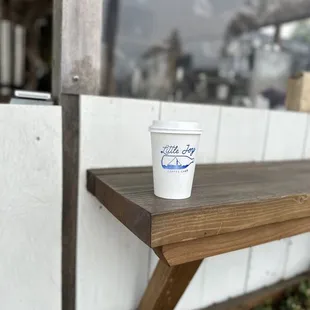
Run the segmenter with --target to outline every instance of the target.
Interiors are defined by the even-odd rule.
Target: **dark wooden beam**
[[[175,201],[175,200],[160,199],[154,195],[152,171],[148,168],[120,169],[105,169],[89,170],[88,175],[88,190],[118,219],[144,242],[153,248],[181,242],[187,242],[199,239],[257,228],[263,233],[258,235],[264,236],[263,243],[270,237],[264,233],[266,225],[286,222],[299,219],[310,218],[310,161],[293,161],[254,163],[220,164],[196,166],[192,195],[189,199]],[[246,243],[257,240],[242,240]],[[295,232],[288,229],[289,234]]]
[[[75,95],[68,95],[62,94],[60,98],[60,103],[62,106],[63,130],[63,198],[62,229],[62,310],[76,310],[76,272],[77,232],[78,197],[78,183],[79,153],[80,117],[79,119],[79,96]]]
[[[115,56],[115,52],[116,40],[118,29],[119,5],[119,0],[107,0],[107,8],[105,17],[106,19],[106,24],[104,33],[105,49],[104,57],[105,61],[104,63],[103,92],[103,96],[111,96],[115,91],[115,78],[114,74]]]
[[[188,285],[198,269],[202,261],[198,261],[178,266],[170,267],[163,262],[164,261],[159,260],[158,264],[154,272],[146,290],[138,308],[138,310],[170,310],[174,309],[179,300],[183,294]]]
[[[63,205],[62,248],[62,310],[76,310],[76,253],[78,197],[79,171],[79,150],[80,128],[79,102],[81,94],[99,95],[101,88],[102,29],[103,1],[91,0],[53,0],[53,41],[52,92],[55,103],[62,105],[63,117]]]

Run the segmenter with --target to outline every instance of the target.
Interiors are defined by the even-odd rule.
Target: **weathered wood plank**
[[[170,266],[178,265],[192,261],[199,260],[208,257],[237,250],[279,239],[292,236],[310,231],[310,217],[307,218],[299,219],[252,228],[230,233],[188,241],[165,245],[156,251],[161,251],[161,254]]]
[[[254,308],[265,303],[266,301],[271,300],[275,301],[279,300],[283,297],[287,290],[297,287],[300,282],[306,280],[310,278],[310,273],[306,273],[295,277],[289,280],[283,281],[268,287],[266,287],[256,291],[228,300],[222,303],[216,304],[204,309],[205,310],[249,310]]]
[[[56,99],[61,92],[72,94],[86,94],[99,95],[101,87],[101,71],[102,49],[102,25],[103,1],[91,0],[82,0],[78,1],[72,0],[54,0],[53,59],[53,94]]]
[[[118,29],[118,22],[120,2],[119,0],[108,0],[106,6],[105,19],[106,19],[104,35],[104,41],[105,45],[104,58],[105,59],[104,66],[104,72],[103,81],[104,79],[103,94],[104,96],[108,96],[115,95],[116,86],[116,82],[114,73],[115,59],[115,54],[116,40]]]
[[[288,84],[286,96],[286,100],[285,104],[287,110],[305,112],[310,112],[310,101],[308,97],[309,91],[309,80],[310,74],[306,72],[302,72],[292,77],[288,80]]]
[[[179,300],[192,278],[195,274],[201,263],[201,261],[197,261],[182,265],[178,266],[170,267],[160,260],[155,270],[142,299],[138,308],[140,310],[171,310],[175,307]]]
[[[152,247],[226,233],[310,216],[309,187],[309,180],[310,166],[308,161],[298,161],[294,162],[284,162],[228,165],[212,165],[198,166],[195,177],[192,197],[186,200],[178,201],[166,200],[155,197],[153,193],[151,172],[144,172],[138,168],[131,173],[121,174],[110,174],[104,175],[104,170],[95,175],[96,183],[95,189],[91,191],[104,205],[141,239]],[[133,210],[130,217],[134,218],[134,213],[139,221],[130,221],[125,215],[130,213],[129,209]],[[144,221],[147,232],[143,229],[138,232],[134,226],[138,224],[142,228]],[[114,194],[104,195],[101,191],[106,187]],[[119,201],[118,207],[115,209],[115,198]],[[151,222],[147,215],[151,214]],[[148,239],[147,234],[151,234]]]
[[[63,201],[62,228],[62,305],[63,309],[72,310],[76,310],[76,254],[77,232],[78,193],[79,154],[79,137],[80,129],[79,106],[79,96],[73,95],[66,95],[62,94],[60,98],[60,103],[62,107],[63,115]]]

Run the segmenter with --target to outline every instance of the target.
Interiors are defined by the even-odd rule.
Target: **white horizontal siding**
[[[308,118],[305,114],[299,113],[268,111],[191,104],[165,103],[114,98],[106,98],[83,96],[81,107],[81,144],[78,249],[78,294],[77,298],[78,310],[83,308],[120,310],[134,309],[142,295],[147,282],[156,265],[157,259],[148,248],[108,213],[85,189],[85,173],[88,168],[151,165],[151,159],[148,127],[154,119],[199,121],[204,131],[200,146],[198,159],[200,163],[296,159],[310,156],[310,140]],[[291,276],[304,270],[309,266],[310,256],[306,248],[309,242],[308,233],[299,236],[206,259],[203,263],[177,306],[178,310],[200,308],[269,284],[282,278]],[[294,254],[297,250],[300,255]]]

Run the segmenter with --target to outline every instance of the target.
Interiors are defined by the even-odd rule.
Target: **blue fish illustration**
[[[173,170],[181,170],[185,169],[193,163],[194,163],[194,159],[188,156],[182,155],[164,155],[161,160],[161,164],[164,169]]]

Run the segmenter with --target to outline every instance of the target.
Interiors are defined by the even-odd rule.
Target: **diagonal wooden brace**
[[[202,261],[202,260],[192,262],[176,266],[169,266],[162,260],[159,261],[150,281],[142,299],[138,308],[140,310],[173,310],[186,289],[188,285],[198,269]]]

